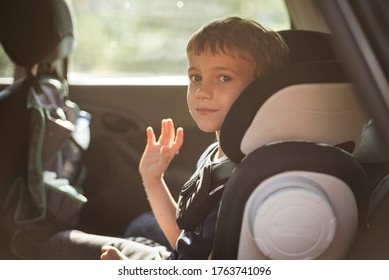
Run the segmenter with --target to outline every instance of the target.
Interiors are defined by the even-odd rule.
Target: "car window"
[[[185,52],[186,44],[190,35],[204,24],[214,19],[229,15],[234,15],[253,18],[264,25],[274,30],[280,30],[290,28],[290,22],[284,0],[228,0],[198,0],[194,1],[158,0],[78,0],[72,2],[75,17],[77,45],[69,60],[68,76],[71,83],[113,83],[124,80],[128,82],[130,78],[138,83],[147,83],[151,76],[154,83],[186,83],[186,61]],[[13,65],[1,48],[0,53],[0,77],[12,77]]]
[[[103,77],[114,77],[118,80],[122,77],[138,78],[138,81],[142,81],[141,77],[153,77],[162,81],[169,81],[168,76],[173,83],[179,81],[178,77],[186,74],[186,58],[185,54],[186,44],[191,34],[204,24],[213,19],[229,15],[236,15],[255,19],[266,26],[275,30],[290,28],[290,22],[285,5],[283,0],[248,0],[244,1],[208,0],[183,1],[149,0],[118,0],[114,1],[96,0],[79,0],[73,2],[74,9],[77,21],[77,47],[70,62],[70,70],[69,77],[70,81],[80,81],[87,77],[98,77],[98,82]]]
[[[0,47],[0,78],[8,78],[13,77],[13,65],[1,46]]]

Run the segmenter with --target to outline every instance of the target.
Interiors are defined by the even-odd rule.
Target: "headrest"
[[[290,64],[272,73],[266,74],[256,80],[246,88],[233,104],[223,123],[220,140],[223,151],[233,162],[240,162],[245,155],[262,146],[279,141],[307,141],[323,143],[341,147],[350,152],[354,152],[355,147],[359,145],[362,128],[367,120],[365,113],[360,104],[352,86],[343,70],[340,62],[334,60],[328,34],[316,32],[297,31],[289,34],[286,42],[292,44],[290,48],[291,60]],[[314,45],[305,52],[298,49],[298,43],[303,46],[309,41],[314,42],[315,37],[320,38],[318,42],[328,41],[327,47],[318,49],[315,55]],[[309,35],[304,38],[304,34]]]
[[[322,61],[337,60],[336,56],[333,50],[332,34],[315,31],[305,30],[285,30],[278,32],[282,37],[288,46],[290,54],[289,55],[289,63],[291,64],[309,62],[318,61]]]
[[[35,64],[43,62],[51,62],[57,59],[66,57],[72,52],[74,47],[73,24],[69,5],[63,0],[41,0],[37,1],[25,0],[2,0],[0,4],[0,9],[2,12],[0,19],[0,40],[5,52],[13,62],[21,66],[29,67]]]

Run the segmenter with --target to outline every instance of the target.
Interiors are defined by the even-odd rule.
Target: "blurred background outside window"
[[[181,0],[79,0],[72,1],[75,17],[77,46],[69,61],[69,81],[79,83],[93,79],[93,81],[100,81],[105,78],[112,78],[121,79],[126,78],[155,77],[166,78],[171,77],[176,81],[186,75],[186,56],[185,51],[187,42],[190,36],[204,24],[216,18],[233,15],[255,19],[263,25],[276,31],[291,28],[285,5],[283,0]],[[0,53],[0,77],[13,77],[13,67],[1,48]]]

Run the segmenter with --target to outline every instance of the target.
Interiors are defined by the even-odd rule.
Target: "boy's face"
[[[205,132],[216,132],[220,130],[225,117],[233,103],[250,82],[254,81],[254,66],[246,60],[241,59],[238,55],[231,56],[220,52],[214,56],[210,51],[206,51],[198,55],[191,52],[188,53],[188,70],[189,84],[187,92],[187,100],[190,113],[200,129]]]

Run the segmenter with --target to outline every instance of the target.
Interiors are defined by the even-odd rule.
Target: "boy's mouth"
[[[199,115],[205,115],[203,116],[207,115],[212,114],[218,111],[216,109],[204,108],[196,108],[196,112],[197,111]]]

